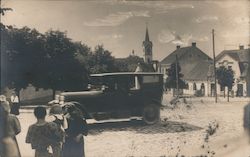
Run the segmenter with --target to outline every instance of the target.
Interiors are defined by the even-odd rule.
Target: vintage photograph
[[[0,157],[250,157],[250,0],[244,0],[88,0],[0,0],[0,41],[1,63],[0,70],[1,74],[0,113]]]

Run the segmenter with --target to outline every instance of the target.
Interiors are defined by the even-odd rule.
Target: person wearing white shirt
[[[11,106],[11,112],[10,113],[15,115],[19,115],[19,109],[20,107],[19,102],[19,98],[14,91],[13,94],[10,99],[12,100],[10,100],[12,105]]]

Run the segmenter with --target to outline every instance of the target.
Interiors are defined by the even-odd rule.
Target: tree
[[[184,75],[181,72],[181,68],[178,62],[176,67],[176,61],[174,64],[173,62],[168,70],[167,68],[167,77],[168,75],[165,85],[166,88],[175,88],[176,90],[177,86],[177,85],[176,81],[177,83],[176,79],[177,81],[176,74],[176,70],[178,73],[178,81],[179,89],[183,89],[187,87],[187,83],[183,80],[182,79]],[[176,69],[177,67],[177,71]]]
[[[41,49],[43,41],[42,36],[39,32],[34,29],[30,30],[27,26],[20,29],[14,28],[11,26],[2,26],[1,29],[1,35],[2,39],[1,44],[1,56],[3,61],[1,66],[2,74],[1,78],[2,82],[2,88],[7,86],[12,88],[16,88],[17,91],[25,87],[30,83],[32,83],[35,79],[36,68],[38,64],[39,66],[41,55],[42,57]]]
[[[138,66],[139,63],[141,67],[144,72],[154,72],[154,69],[152,65],[150,64],[146,64],[143,59],[143,58],[140,57],[135,55],[130,55],[126,58],[118,59],[115,60],[115,66],[117,67],[116,71],[123,72],[133,72],[135,71],[137,66]]]
[[[45,33],[45,34],[44,55],[42,59],[43,61],[38,68],[39,70],[37,74],[37,81],[33,84],[37,87],[52,88],[54,92],[56,90],[65,90],[70,91],[81,90],[85,89],[88,83],[88,73],[87,69],[83,66],[77,58],[77,53],[85,53],[80,50],[81,46],[74,43],[67,37],[66,32],[56,31],[51,30]]]
[[[234,71],[230,68],[226,68],[225,66],[221,66],[216,70],[216,74],[218,82],[222,88],[224,88],[225,91],[225,87],[228,87],[228,91],[227,95],[228,97],[227,101],[229,102],[229,90],[230,92],[234,83]]]
[[[140,65],[142,65],[144,61],[142,60],[144,59],[138,56],[132,55],[127,56],[129,57],[124,58],[120,58],[115,60],[115,65],[117,68],[116,70],[119,72],[134,72],[139,62]]]
[[[19,29],[9,26],[1,25],[1,35],[2,39],[1,44],[1,87],[9,87],[16,88],[17,91],[25,87],[30,83],[37,87],[46,88],[51,88],[54,90],[80,90],[87,86],[88,80],[88,71],[85,67],[77,58],[80,55],[84,54],[88,56],[90,53],[89,48],[81,44],[72,42],[67,36],[65,32],[55,31],[50,30],[44,34],[39,33],[37,30],[26,27]]]
[[[104,49],[103,45],[97,45],[94,50],[94,51],[91,55],[88,61],[89,69],[90,73],[97,73],[112,72],[116,70],[114,62],[115,60],[113,56],[112,56],[110,51]]]

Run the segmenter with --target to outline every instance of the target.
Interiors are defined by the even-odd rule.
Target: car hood
[[[103,93],[103,91],[82,91],[78,92],[64,92],[60,94],[62,96],[69,97],[73,96],[71,97],[79,97],[77,96],[82,97],[92,97],[97,96]]]

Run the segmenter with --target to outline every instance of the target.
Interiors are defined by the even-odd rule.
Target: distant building
[[[216,67],[224,66],[227,68],[231,68],[235,73],[235,82],[233,88],[232,86],[232,90],[231,94],[232,94],[235,96],[250,96],[250,49],[244,49],[244,46],[240,46],[238,50],[225,50],[220,53],[216,58]]]
[[[164,77],[166,80],[167,76],[167,70],[170,66],[170,65],[176,61],[176,56],[178,57],[178,61],[181,68],[181,72],[184,76],[183,78],[188,84],[188,88],[183,90],[183,94],[188,94],[192,95],[199,91],[201,92],[201,95],[207,96],[211,95],[211,91],[210,82],[209,78],[212,61],[212,58],[211,58],[205,53],[197,47],[195,42],[193,42],[192,45],[187,47],[183,47],[177,46],[175,50],[166,57],[160,62],[160,72],[164,74]]]

